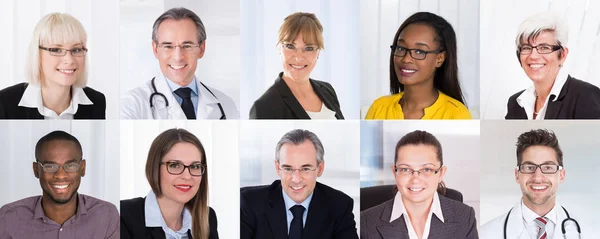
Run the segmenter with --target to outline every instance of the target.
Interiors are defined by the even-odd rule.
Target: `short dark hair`
[[[64,131],[57,130],[51,132],[40,138],[36,144],[35,149],[35,155],[36,161],[39,161],[44,147],[47,143],[56,140],[63,140],[70,141],[74,143],[81,156],[83,157],[82,147],[80,143],[77,138],[70,134]]]
[[[418,130],[409,133],[404,136],[400,139],[396,145],[395,151],[394,166],[398,159],[398,151],[402,146],[411,145],[422,145],[433,146],[436,150],[436,154],[438,159],[440,163],[440,167],[443,166],[443,157],[442,148],[441,144],[435,136],[430,133],[426,131]],[[442,195],[446,195],[446,187],[443,181],[438,184],[437,192]]]
[[[157,34],[159,26],[163,21],[167,19],[178,20],[188,19],[192,20],[195,24],[198,35],[198,45],[205,41],[207,37],[205,28],[199,16],[192,11],[188,9],[182,7],[180,8],[174,8],[170,9],[165,12],[155,21],[153,25],[152,38],[153,42],[158,43],[158,38]]]
[[[563,154],[561,149],[557,138],[554,132],[550,130],[546,129],[535,129],[521,134],[518,138],[516,145],[517,162],[517,166],[521,165],[523,158],[523,153],[528,147],[533,146],[546,146],[551,148],[555,151],[557,160],[559,166],[563,166]]]
[[[427,12],[417,12],[405,20],[396,32],[392,45],[396,45],[400,34],[406,27],[412,24],[423,24],[431,27],[435,32],[434,40],[440,44],[440,50],[446,51],[446,58],[441,66],[435,71],[434,78],[434,88],[455,99],[466,105],[459,81],[458,77],[457,54],[457,44],[456,35],[451,24],[441,17],[435,14]],[[394,60],[394,49],[392,49],[390,55],[390,93],[395,94],[404,90],[404,86],[399,81],[395,71]]]

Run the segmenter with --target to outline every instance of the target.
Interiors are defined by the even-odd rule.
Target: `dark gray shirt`
[[[5,239],[37,238],[52,239],[79,239],[83,238],[92,239],[118,239],[120,234],[119,230],[120,218],[116,208],[113,204],[86,195],[78,194],[78,206],[75,215],[69,219],[62,225],[49,219],[44,213],[41,202],[42,196],[36,196],[23,199],[3,206],[0,210],[0,238]]]

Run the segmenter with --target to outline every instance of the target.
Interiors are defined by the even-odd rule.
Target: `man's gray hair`
[[[167,19],[177,20],[190,19],[195,23],[198,34],[198,44],[200,44],[206,40],[206,33],[205,28],[201,20],[198,15],[197,15],[192,11],[188,9],[184,8],[172,8],[165,12],[154,22],[152,34],[152,41],[158,44],[157,34],[160,24]]]
[[[276,160],[279,164],[280,158],[279,152],[284,144],[288,144],[298,145],[304,143],[307,139],[313,144],[317,152],[317,163],[320,164],[324,159],[324,148],[320,140],[317,135],[310,131],[301,129],[296,129],[287,133],[281,138],[276,147]]]

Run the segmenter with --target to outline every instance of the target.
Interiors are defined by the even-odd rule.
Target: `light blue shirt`
[[[144,208],[145,216],[145,227],[161,227],[165,233],[166,239],[189,239],[187,235],[187,231],[190,230],[191,232],[192,221],[191,214],[189,210],[184,207],[183,213],[182,228],[178,231],[174,231],[166,225],[166,223],[163,218],[160,210],[156,196],[151,190],[146,197],[145,202]]]
[[[191,100],[193,104],[194,108],[194,113],[196,113],[198,108],[198,88],[196,78],[194,77],[192,81],[187,85],[183,87],[189,87],[192,91],[191,96]],[[173,92],[176,90],[182,87],[170,80],[165,76],[165,78],[171,91],[176,99],[180,106],[183,100],[183,99]]]
[[[297,205],[302,205],[305,209],[305,210],[302,217],[303,221],[303,226],[305,226],[310,203],[314,192],[309,195],[303,202],[299,204],[292,200],[282,189],[282,192],[286,210],[287,225],[288,233],[289,236],[290,225],[294,217],[290,209],[294,206]]]

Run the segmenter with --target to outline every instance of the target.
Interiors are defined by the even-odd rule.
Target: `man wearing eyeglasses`
[[[508,212],[483,225],[480,231],[481,239],[504,238],[530,238],[534,239],[547,238],[563,238],[562,223],[567,217],[567,210],[557,203],[556,196],[559,184],[562,184],[565,178],[566,171],[563,167],[563,154],[555,134],[551,131],[542,129],[528,131],[520,135],[517,142],[517,166],[514,170],[516,181],[520,186],[522,193],[522,199]],[[577,233],[577,228],[573,228],[572,221],[565,224],[566,232]]]
[[[353,200],[344,193],[316,181],[317,177],[321,176],[324,170],[324,149],[322,143],[316,135],[308,130],[296,129],[285,134],[277,144],[274,166],[277,173],[281,180],[274,181],[272,185],[242,188],[240,201],[241,209],[241,239],[274,239],[287,238],[291,239],[314,238],[358,239],[353,212]]]
[[[519,27],[516,42],[516,54],[521,66],[534,85],[513,95],[509,99],[507,105],[507,112],[505,119],[531,119],[535,120],[550,119],[600,119],[600,88],[589,83],[577,79],[569,75],[563,67],[569,51],[567,47],[568,33],[568,25],[555,14],[547,12],[534,15],[523,21]]]
[[[239,119],[239,113],[232,99],[220,91],[206,85],[194,75],[197,67],[198,60],[204,56],[207,36],[204,25],[199,17],[193,12],[185,8],[173,8],[162,14],[153,24],[152,41],[153,53],[158,60],[162,74],[152,78],[147,83],[128,92],[121,100],[120,119]]]
[[[119,216],[116,207],[108,202],[78,193],[81,177],[85,176],[86,164],[82,152],[81,144],[74,136],[62,131],[54,131],[41,138],[36,145],[35,150],[36,160],[33,164],[33,174],[38,178],[43,192],[41,196],[30,197],[5,205],[0,210],[0,238],[92,238],[96,239],[113,238],[119,238]]]

